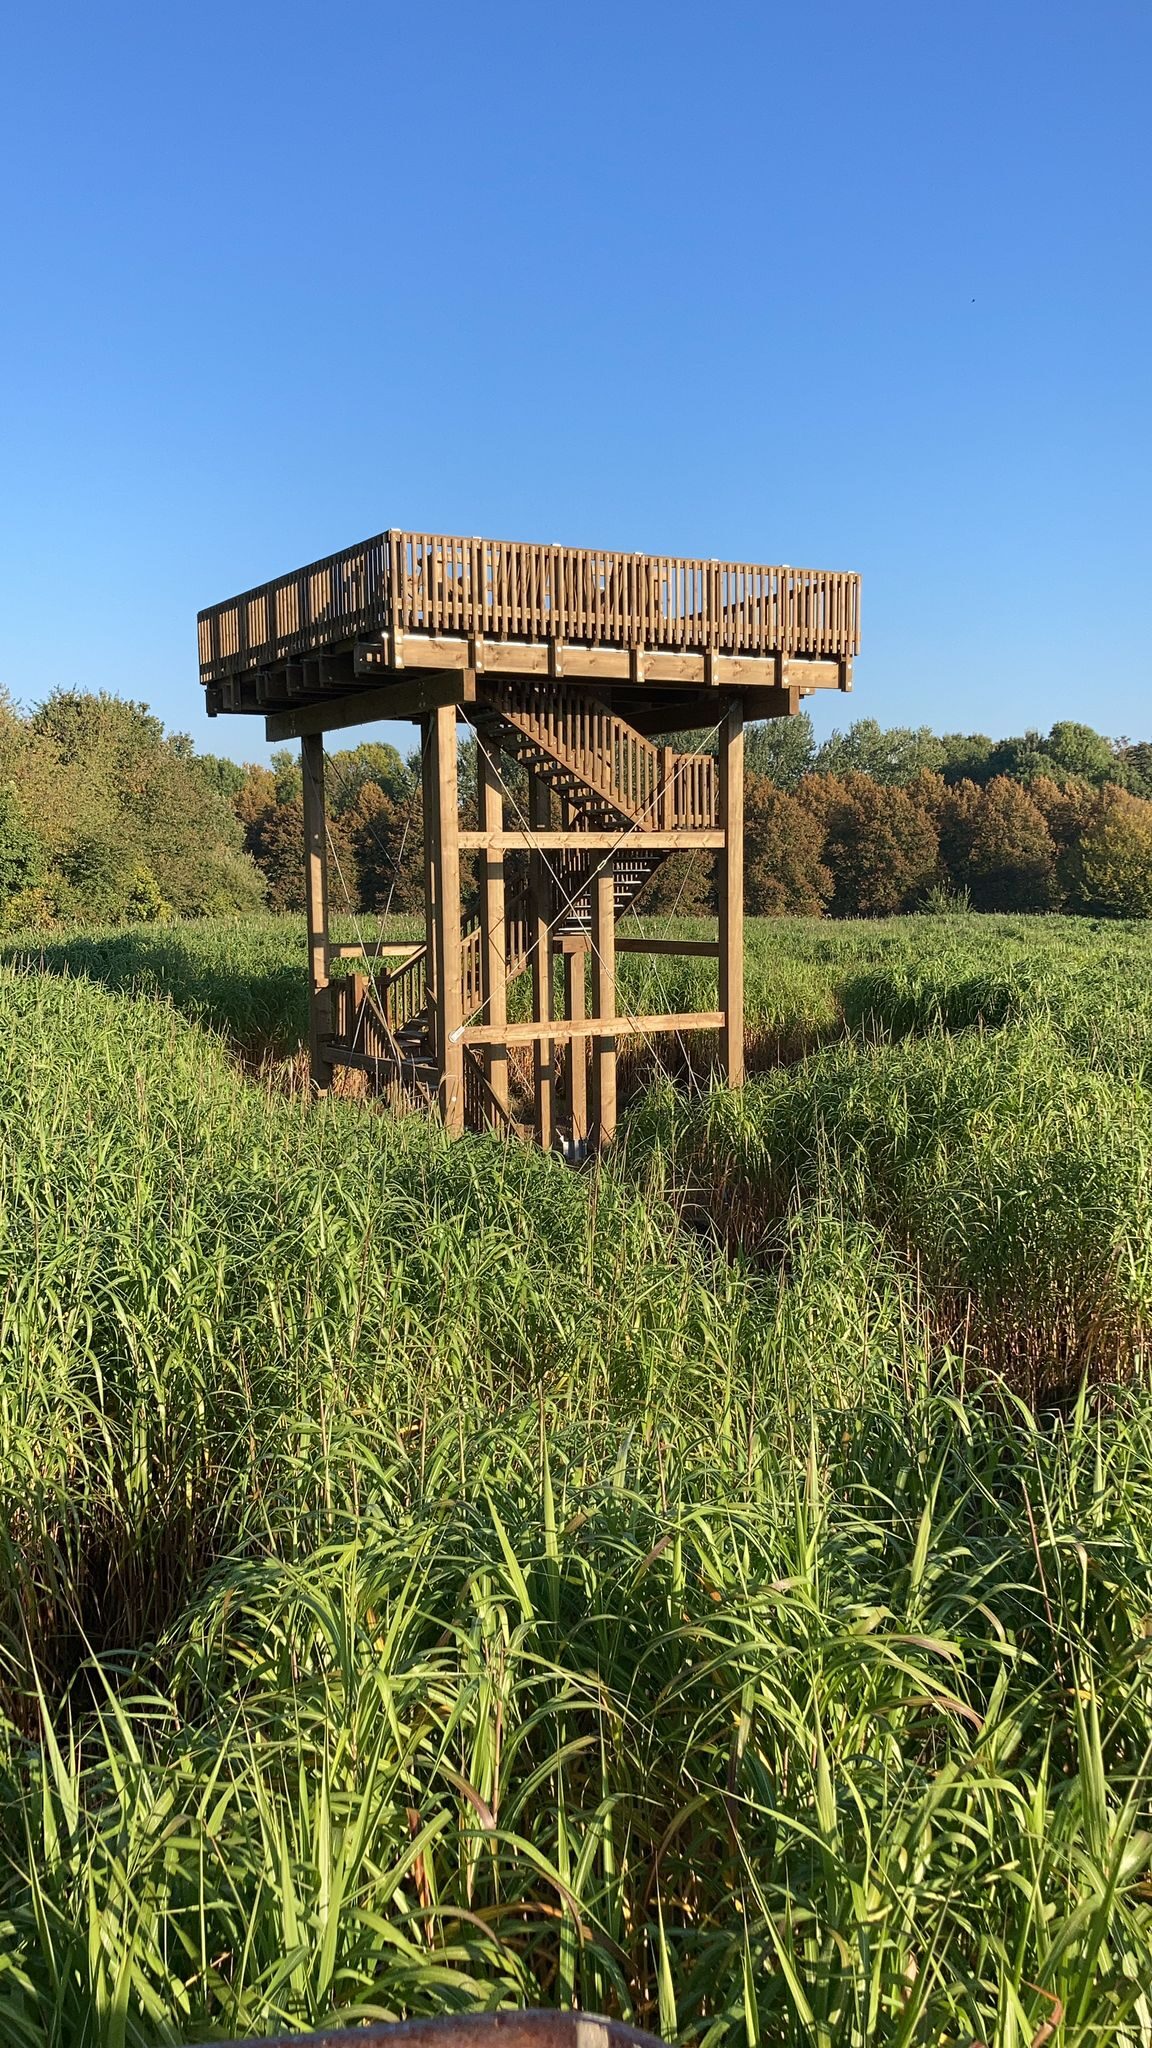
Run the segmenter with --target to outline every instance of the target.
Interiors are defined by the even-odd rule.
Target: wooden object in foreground
[[[312,1080],[323,1093],[336,1065],[351,1065],[438,1107],[447,1128],[513,1131],[510,1048],[524,1047],[532,1063],[532,1132],[576,1158],[611,1141],[617,1115],[617,1042],[628,1037],[692,1030],[719,1032],[719,1064],[732,1087],[743,1082],[743,732],[746,719],[791,715],[815,688],[848,690],[859,641],[859,577],[839,572],[582,550],[392,530],[199,614],[200,669],[209,713],[263,715],[270,740],[299,739],[302,749]],[[404,948],[336,946],[330,936],[322,735],[383,719],[418,721],[422,737],[426,944]],[[694,849],[717,859],[718,938],[680,942],[617,933],[618,921],[665,858]],[[717,1004],[708,1012],[630,1018],[617,996],[616,954],[641,951],[717,958]],[[478,741],[477,829],[460,830],[456,723],[472,726]],[[681,753],[652,737],[705,725],[718,731],[716,753]],[[462,916],[460,852],[477,854],[478,916]],[[531,1019],[508,1024],[509,991],[530,976]],[[563,959],[563,1005],[556,1011],[554,957]],[[332,974],[333,963],[355,959],[358,972]],[[528,853],[528,887],[513,878]]]
[[[519,2011],[454,2014],[302,2035],[297,2033],[223,2044],[223,2048],[665,2048],[659,2038],[623,2023],[589,2013],[530,2009]]]

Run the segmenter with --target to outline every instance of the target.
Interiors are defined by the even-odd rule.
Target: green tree
[[[281,911],[304,910],[304,821],[302,797],[295,797],[282,802],[273,801],[249,827],[246,834],[246,848],[264,881],[269,908]],[[355,847],[346,819],[328,816],[328,863],[330,898],[334,912],[360,908],[359,879]]]
[[[1152,799],[1152,743],[1144,741],[1134,743],[1128,740],[1117,742],[1117,763],[1122,772],[1122,780],[1134,795],[1147,799]]]
[[[994,743],[989,736],[977,733],[971,734],[950,733],[942,736],[941,743],[943,754],[940,771],[947,783],[952,784],[968,781],[977,784],[987,780],[991,772],[989,765]]]
[[[644,884],[635,900],[634,909],[638,915],[693,917],[707,915],[715,909],[713,863],[706,854],[680,849],[668,855]]]
[[[168,734],[146,706],[106,695],[57,690],[37,708],[29,721],[17,778],[28,810],[36,819],[47,853],[45,891],[63,917],[113,919],[137,916],[152,897],[177,914],[194,915],[256,907],[262,897],[261,880],[243,853],[243,833],[231,802],[211,774],[202,773],[187,736]],[[132,878],[144,875],[151,879],[143,893]]]
[[[873,719],[857,720],[846,732],[835,732],[819,747],[814,764],[816,772],[843,777],[850,774],[865,774],[882,784],[905,785],[924,772],[938,771],[944,763],[943,742],[928,728],[882,727]]]
[[[0,915],[18,897],[35,886],[42,876],[44,863],[44,850],[38,837],[26,819],[16,788],[11,784],[0,785]]]
[[[794,792],[804,776],[812,771],[816,755],[815,737],[809,713],[801,712],[794,717],[786,717],[753,723],[747,728],[745,736],[745,768],[747,773],[765,777],[783,791]]]
[[[196,773],[202,777],[216,793],[230,803],[234,802],[244,784],[248,771],[246,767],[228,758],[211,754],[193,754],[190,758]]]
[[[1059,721],[1053,725],[1047,738],[1043,743],[1043,752],[1050,765],[1048,772],[1064,776],[1074,776],[1096,785],[1123,779],[1123,768],[1113,742],[1087,725],[1073,721]]]
[[[329,811],[338,816],[354,809],[364,788],[371,783],[393,802],[403,802],[411,794],[413,778],[395,747],[383,742],[366,742],[354,748],[333,751],[328,756],[327,797]]]

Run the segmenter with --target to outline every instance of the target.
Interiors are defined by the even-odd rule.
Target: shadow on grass
[[[65,976],[81,976],[113,990],[169,1001],[177,1011],[221,1035],[246,1060],[291,1056],[307,1038],[307,1012],[303,938],[294,941],[283,931],[239,924],[221,929],[219,924],[173,929],[138,927],[40,940],[29,937],[10,940],[0,948],[0,957],[10,965]]]

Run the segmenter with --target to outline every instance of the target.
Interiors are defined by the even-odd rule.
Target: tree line
[[[1065,910],[1105,916],[1152,915],[1152,743],[1110,739],[1075,721],[1010,739],[883,727],[866,718],[818,745],[808,715],[749,727],[746,743],[746,900],[750,914],[880,915],[926,907],[1016,911]],[[58,690],[28,714],[0,694],[0,918],[9,928],[36,929],[71,922],[119,923],[302,907],[302,794],[298,759],[290,749],[273,755],[270,765],[245,765],[196,751],[188,737],[167,732],[146,706],[109,696]],[[423,828],[418,753],[405,758],[385,742],[370,742],[329,754],[330,865],[335,906],[377,912],[418,910],[423,898]],[[713,863],[706,855],[676,854],[655,874],[638,906],[654,913],[704,914],[713,908]],[[462,821],[474,822],[470,746],[462,746]],[[526,808],[517,770],[505,763],[510,813]],[[683,749],[715,744],[704,733],[670,736]]]

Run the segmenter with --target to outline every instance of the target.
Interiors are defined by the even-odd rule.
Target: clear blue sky
[[[202,717],[195,663],[196,608],[389,525],[861,569],[865,644],[854,699],[820,701],[820,729],[852,715],[1001,734],[1071,715],[1114,733],[1151,736],[1152,245],[1148,130],[1152,11],[1145,0],[1068,4],[618,4],[328,4],[52,5],[9,14],[0,95],[4,316],[0,333],[0,679],[26,703],[60,682],[141,696],[202,746],[261,757],[260,723]]]

